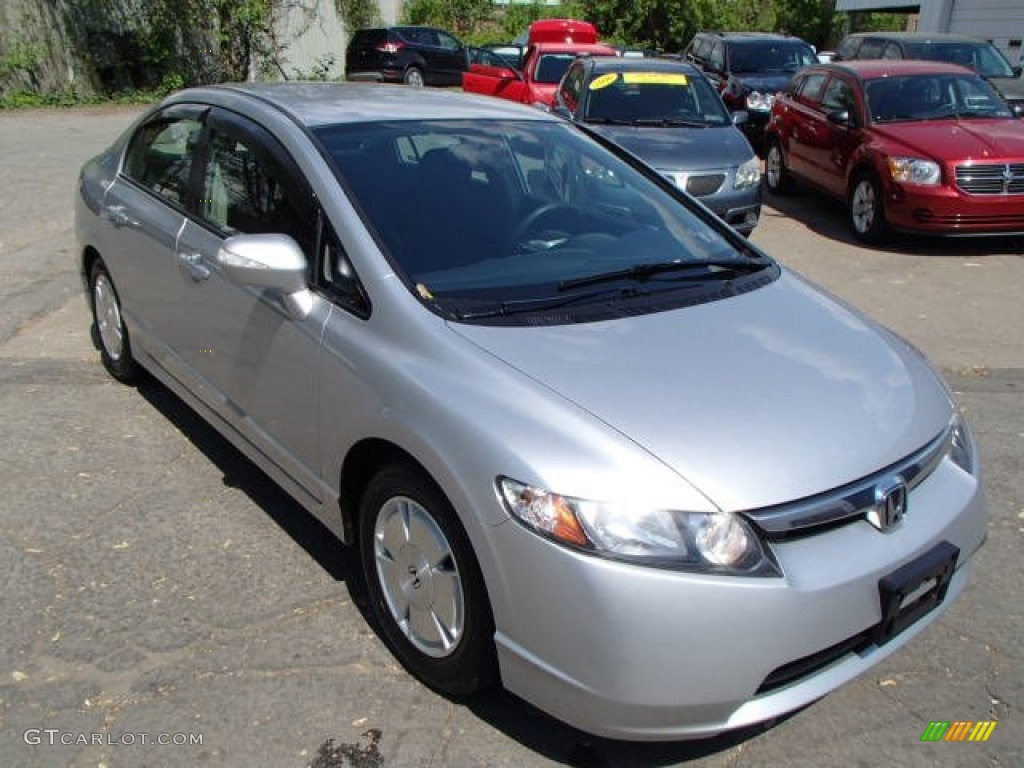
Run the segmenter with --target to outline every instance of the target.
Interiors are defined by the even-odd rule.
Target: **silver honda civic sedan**
[[[76,217],[78,256],[102,362],[113,377],[128,382],[145,372],[173,390],[345,542],[359,548],[378,631],[405,668],[433,689],[457,698],[497,683],[578,728],[612,737],[650,741],[702,737],[769,719],[814,701],[884,659],[932,622],[964,588],[987,520],[974,443],[942,380],[913,346],[769,258],[633,156],[551,115],[489,97],[356,84],[262,84],[185,90],[154,107],[81,172]]]

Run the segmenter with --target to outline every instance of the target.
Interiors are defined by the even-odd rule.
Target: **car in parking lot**
[[[75,208],[76,250],[102,364],[117,379],[129,381],[146,371],[176,393],[361,556],[370,606],[384,641],[407,669],[436,690],[459,697],[496,682],[580,729],[612,737],[659,740],[704,736],[762,721],[807,705],[878,663],[930,624],[964,588],[987,525],[974,442],[940,377],[914,347],[781,266],[635,157],[539,109],[457,93],[340,83],[252,83],[185,90],[158,103],[81,171]]]
[[[836,60],[889,59],[918,59],[942,61],[968,67],[987,79],[1007,102],[1019,115],[1024,114],[1024,84],[1021,65],[1012,66],[992,42],[951,33],[877,32],[850,34],[844,38],[836,52]]]
[[[761,162],[723,104],[719,96],[699,70],[684,62],[645,58],[583,57],[572,63],[555,94],[554,111],[631,151],[680,187],[696,197],[741,233],[749,236],[759,221],[761,201]],[[736,112],[736,121],[746,119],[746,112]]]
[[[453,35],[445,30],[423,26],[396,26],[380,28],[356,29],[346,49],[345,72],[347,80],[359,82],[384,82],[403,83],[413,86],[460,86],[463,74],[468,68],[468,49]]]
[[[800,38],[782,34],[759,32],[698,32],[684,50],[686,59],[702,70],[719,91],[727,108],[733,111],[746,110],[750,118],[742,127],[755,149],[762,150],[764,128],[768,121],[775,94],[783,89],[799,69],[818,61],[813,47]]]
[[[947,235],[1024,234],[1024,128],[986,80],[964,67],[932,61],[863,60],[816,66],[803,70],[776,100],[766,135],[765,179],[769,191],[783,195],[798,178],[846,202],[853,235],[870,243],[884,240],[892,230]]]

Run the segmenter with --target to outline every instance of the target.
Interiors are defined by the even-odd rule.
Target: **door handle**
[[[111,222],[117,229],[123,226],[134,227],[139,227],[139,221],[134,219],[128,215],[125,205],[113,205],[111,206],[104,206],[101,212],[101,218]]]
[[[203,281],[210,277],[212,270],[203,262],[203,258],[201,254],[197,252],[178,252],[179,265],[183,270],[193,281],[198,282]]]

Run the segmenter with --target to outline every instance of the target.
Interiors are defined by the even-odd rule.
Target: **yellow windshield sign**
[[[685,86],[689,83],[686,74],[676,73],[642,72],[627,72],[622,74],[624,82],[628,84],[648,84]]]
[[[618,77],[618,73],[609,73],[600,76],[591,81],[589,85],[589,90],[593,91],[602,89],[610,85],[616,81]]]

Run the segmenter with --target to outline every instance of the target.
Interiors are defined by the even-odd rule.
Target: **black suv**
[[[852,33],[845,37],[836,51],[834,61],[861,59],[919,59],[943,61],[968,67],[984,77],[996,88],[1018,116],[1024,115],[1024,82],[1021,78],[1022,67],[1010,65],[999,49],[990,42],[956,34],[933,34],[897,32]]]
[[[699,32],[685,49],[685,56],[707,76],[718,89],[727,107],[732,111],[747,110],[751,118],[741,126],[755,148],[760,148],[763,142],[763,130],[768,121],[775,93],[784,89],[797,70],[818,62],[813,46],[799,38],[782,34],[751,32]]]
[[[354,33],[346,51],[346,78],[351,81],[400,82],[413,86],[434,85],[442,86],[461,85],[462,75],[467,69],[467,49],[455,36],[441,29],[419,26],[395,26],[397,27],[360,29]]]

